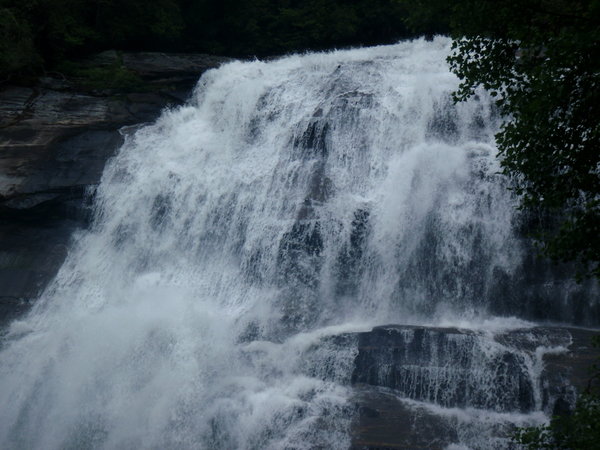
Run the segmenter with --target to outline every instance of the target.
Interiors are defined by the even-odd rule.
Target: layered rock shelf
[[[218,66],[229,59],[209,55],[149,53],[127,53],[105,52],[85,62],[91,67],[101,67],[121,61],[125,69],[136,75],[143,83],[139,89],[133,88],[126,92],[84,88],[76,81],[59,76],[42,78],[35,87],[3,86],[0,93],[0,326],[27,309],[57,271],[65,257],[73,232],[87,225],[89,218],[88,207],[106,162],[122,144],[125,128],[155,120],[164,107],[178,105],[185,101],[202,72]]]
[[[444,448],[450,444],[469,440],[467,435],[483,427],[498,440],[509,440],[514,428],[502,421],[508,416],[526,416],[542,409],[547,415],[564,414],[573,406],[577,393],[584,390],[589,379],[589,369],[600,353],[590,345],[594,331],[576,328],[536,327],[491,333],[464,329],[391,325],[356,334],[357,351],[352,379],[357,418],[353,431],[353,449],[385,449]]]

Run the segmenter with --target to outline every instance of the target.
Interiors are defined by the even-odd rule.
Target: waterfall
[[[125,144],[107,166],[96,192],[93,225],[76,237],[63,267],[28,315],[12,323],[0,352],[0,445],[4,448],[53,449],[197,448],[220,449],[348,448],[355,409],[350,398],[357,347],[332,342],[386,324],[454,326],[479,330],[488,322],[502,328],[528,326],[533,316],[514,304],[529,302],[510,289],[522,282],[527,250],[518,229],[516,202],[501,175],[493,137],[500,124],[489,97],[482,91],[470,102],[454,105],[450,95],[459,83],[445,63],[451,41],[438,38],[380,47],[291,56],[269,62],[233,62],[204,74],[186,106],[165,111],[156,122],[127,135]],[[554,286],[550,320],[576,322],[569,299],[579,288],[564,283]],[[488,394],[477,394],[484,399],[475,405],[496,411]],[[463,347],[485,354],[468,336]],[[507,405],[524,403],[511,398]],[[417,398],[431,400],[434,393]]]

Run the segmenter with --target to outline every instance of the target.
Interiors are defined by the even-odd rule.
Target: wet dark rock
[[[471,407],[502,411],[528,412],[535,408],[533,381],[529,376],[527,362],[524,357],[512,349],[497,345],[473,331],[450,328],[394,327],[376,327],[371,332],[359,334],[358,352],[352,382],[392,388],[402,397],[434,403],[446,407]]]
[[[536,321],[559,321],[580,326],[600,327],[600,283],[594,278],[583,280],[580,284],[574,280],[577,269],[573,264],[563,263],[553,263],[540,257],[530,242],[524,242],[525,256],[520,266],[516,268],[512,274],[507,274],[498,269],[494,274],[494,280],[489,291],[490,301],[490,312],[499,315],[512,315]]]
[[[311,323],[316,317],[318,297],[316,293],[319,280],[319,273],[321,266],[321,256],[323,246],[319,221],[300,220],[295,223],[290,231],[284,234],[280,242],[278,254],[278,268],[277,275],[281,288],[283,323],[294,329],[299,329]]]
[[[359,209],[354,212],[354,218],[351,224],[351,232],[349,241],[344,247],[338,256],[337,266],[338,276],[336,287],[336,294],[340,296],[347,296],[354,295],[358,288],[357,280],[359,280],[361,268],[360,261],[365,250],[365,246],[368,232],[370,212],[365,209]]]
[[[357,409],[357,416],[352,431],[352,450],[422,449],[443,449],[459,440],[455,428],[449,422],[425,409],[410,405],[390,392],[376,387],[368,386],[363,386],[356,389],[352,400],[355,404]]]
[[[563,345],[569,352],[559,353],[548,352],[544,354],[544,368],[541,378],[542,388],[541,386],[543,407],[546,413],[550,415],[561,412],[565,412],[573,406],[573,401],[576,393],[585,391],[588,386],[592,372],[592,366],[598,363],[600,356],[600,350],[591,345],[591,337],[598,334],[598,330],[593,330],[574,328],[567,328],[570,340]],[[539,327],[541,331],[548,327]]]
[[[458,442],[457,429],[473,433],[477,426],[490,425],[457,421],[456,408],[485,412],[522,413],[541,409],[547,414],[568,414],[574,403],[577,393],[585,390],[590,374],[589,369],[600,355],[600,351],[590,346],[595,330],[547,326],[490,333],[460,329],[394,325],[375,328],[368,332],[354,334],[357,343],[358,349],[352,376],[356,409],[356,419],[352,432],[354,449],[429,448],[444,448],[449,444]],[[492,435],[501,440],[509,438],[513,429],[510,423],[494,422]],[[441,407],[446,413],[441,415],[434,412]]]
[[[328,134],[330,130],[329,124],[320,120],[315,120],[310,123],[300,139],[299,137],[295,143],[295,147],[299,148],[302,153],[305,154],[317,156],[326,157],[328,153]]]
[[[198,80],[198,75],[208,70],[219,66],[224,63],[233,60],[230,58],[205,54],[192,54],[170,53],[148,52],[137,52],[133,53],[123,53],[122,58],[123,65],[128,69],[134,72],[144,79],[156,82],[161,82],[164,80],[171,82],[188,80],[194,83]]]
[[[4,323],[27,311],[40,291],[55,274],[62,263],[67,253],[67,248],[72,232],[80,225],[75,221],[66,219],[62,220],[49,219],[28,222],[4,220],[0,225],[0,324]]]
[[[227,58],[203,55],[174,55],[159,53],[127,53],[105,52],[86,62],[90,66],[100,67],[119,63],[139,76],[145,83],[141,92],[100,93],[82,89],[75,81],[64,78],[43,77],[35,87],[3,86],[0,93],[0,327],[12,318],[26,310],[62,264],[73,231],[88,225],[90,197],[99,181],[106,162],[122,144],[123,136],[119,130],[123,127],[154,121],[165,107],[179,105],[185,100],[202,72],[226,62]]]
[[[458,120],[456,108],[450,107],[451,99],[447,99],[447,101],[434,105],[435,116],[427,126],[427,134],[430,139],[445,142],[450,142],[455,143],[459,133],[458,126]]]

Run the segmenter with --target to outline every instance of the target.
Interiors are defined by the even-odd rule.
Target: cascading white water
[[[522,256],[513,228],[514,201],[499,176],[493,137],[497,125],[489,99],[481,92],[478,100],[454,106],[450,96],[458,83],[445,64],[450,41],[439,38],[430,43],[422,40],[391,46],[288,57],[272,62],[234,62],[203,75],[189,105],[164,113],[157,123],[137,130],[108,165],[96,194],[95,221],[92,229],[79,235],[56,279],[27,317],[12,324],[0,355],[0,442],[3,448],[204,448],[211,449],[348,448],[353,410],[347,399],[355,348],[313,347],[322,337],[387,323],[468,323],[488,319],[494,281],[499,273],[509,276]]]

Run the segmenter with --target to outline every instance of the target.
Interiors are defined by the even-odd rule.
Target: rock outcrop
[[[89,195],[99,180],[106,162],[123,143],[122,128],[155,120],[163,108],[180,104],[185,100],[202,72],[226,62],[227,58],[204,55],[149,53],[127,53],[105,52],[84,63],[92,67],[100,67],[118,62],[144,82],[140,88],[127,91],[96,90],[82,87],[76,80],[45,77],[34,87],[4,86],[0,91],[0,326],[27,308],[57,271],[65,257],[69,241],[74,230],[86,226],[88,218]]]
[[[385,387],[395,390],[400,397],[437,404],[444,407],[471,407],[506,412],[510,411],[529,412],[535,408],[534,379],[530,373],[533,363],[519,346],[505,346],[474,331],[450,328],[401,327],[376,327],[371,333],[360,333],[353,382]]]
[[[357,351],[352,378],[357,417],[353,432],[353,449],[442,448],[454,443],[472,441],[475,448],[495,448],[476,446],[478,430],[486,429],[484,435],[493,436],[500,442],[509,439],[514,426],[509,419],[524,420],[538,410],[550,415],[563,413],[572,406],[578,392],[584,389],[589,378],[589,369],[600,352],[590,346],[593,330],[555,327],[538,327],[491,333],[453,328],[442,328],[394,325],[381,327],[357,335]]]

